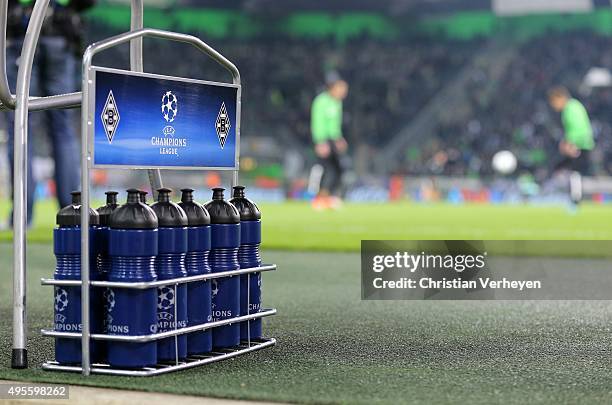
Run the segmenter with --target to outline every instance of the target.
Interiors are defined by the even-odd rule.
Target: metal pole
[[[232,187],[233,187],[239,184],[239,170],[240,148],[240,128],[241,124],[240,120],[241,114],[241,87],[239,87],[237,93],[237,100],[236,123],[236,127],[235,131],[236,135],[236,158],[235,162],[237,169],[233,171],[232,180]],[[241,86],[241,81],[239,73],[237,71],[233,75],[233,83]]]
[[[82,334],[81,338],[82,366],[82,374],[87,377],[91,371],[90,346],[90,285],[89,228],[89,164],[90,160],[89,149],[89,141],[90,129],[93,124],[90,115],[88,98],[89,96],[89,84],[92,79],[90,75],[91,55],[86,51],[83,59],[82,80],[83,103],[81,113],[81,135],[82,139],[81,162],[81,266],[81,306]]]
[[[92,56],[98,53],[128,42],[140,37],[147,37],[165,39],[172,41],[187,43],[195,47],[225,68],[233,76],[233,84],[240,85],[241,81],[239,72],[236,66],[212,47],[195,36],[173,32],[156,29],[147,28],[120,34],[103,40],[90,45],[88,48]]]
[[[250,298],[251,300],[250,293],[250,284],[251,274],[246,274],[247,280],[247,315],[250,315]],[[247,321],[247,337],[248,345],[250,348],[251,344],[251,320]]]
[[[30,98],[30,111],[37,111],[51,109],[77,108],[81,106],[82,98],[82,92],[75,92],[64,94],[41,97],[34,97]]]
[[[8,108],[13,109],[15,108],[15,97],[11,94],[7,76],[6,43],[7,20],[8,8],[8,0],[0,0],[0,66],[0,102]]]
[[[144,68],[143,57],[143,38],[141,37],[130,40],[130,70],[137,72],[143,72]],[[139,30],[143,28],[144,10],[142,0],[132,0],[131,5],[131,31]],[[147,172],[152,190],[152,194],[154,201],[157,197],[157,190],[163,187],[161,173],[159,169],[149,169]]]
[[[234,84],[238,85],[238,95],[236,129],[236,156],[235,163],[237,168],[239,164],[240,133],[241,95],[241,81],[240,74],[235,65],[210,46],[196,37],[189,35],[153,29],[132,29],[132,31],[106,39],[90,46],[93,55],[97,53],[129,41],[131,48],[131,64],[132,70],[137,71],[142,68],[142,57],[138,59],[137,55],[142,52],[142,43],[135,41],[145,36],[189,43],[194,46],[217,62],[232,74]],[[159,169],[148,170],[151,186],[155,195],[157,188],[162,187],[162,181]],[[142,0],[132,0],[132,8],[134,12],[132,16],[132,27],[142,26],[142,20],[136,18],[140,11],[139,5],[142,5]],[[237,185],[239,180],[239,174],[237,170],[232,175],[232,186]],[[82,98],[86,101],[86,97]]]
[[[37,0],[34,6],[26,32],[22,49],[16,87],[16,101],[14,135],[14,165],[13,188],[13,244],[14,252],[13,275],[13,345],[11,367],[16,368],[27,368],[27,327],[26,304],[26,267],[27,185],[28,133],[28,109],[30,82],[34,56],[41,29],[49,2],[49,0]]]
[[[7,75],[7,62],[6,55],[7,41],[6,36],[7,26],[8,0],[0,0],[0,110],[15,110],[16,96],[11,93]],[[70,108],[79,107],[81,103],[81,92],[72,93],[42,97],[29,97],[29,111],[34,111],[51,108]]]
[[[41,97],[29,97],[29,112],[53,109],[66,109],[77,108],[81,106],[82,92],[74,92],[76,93],[71,93],[56,95]],[[2,103],[0,103],[0,111],[4,111],[14,109]]]
[[[143,37],[138,37],[130,40],[130,69],[137,72],[143,72]],[[143,2],[142,0],[132,0],[131,5],[131,31],[139,30],[143,28],[144,11]]]
[[[175,302],[174,307],[174,319],[175,327],[174,329],[175,331],[180,328],[178,328],[178,303],[177,294],[178,284],[174,284],[174,297]],[[178,365],[179,363],[178,339],[180,337],[177,335],[174,336],[175,352],[175,364]]]

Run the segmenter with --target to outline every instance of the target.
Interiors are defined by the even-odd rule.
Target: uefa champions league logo
[[[212,279],[211,284],[212,290],[211,288],[212,296],[212,308],[213,310],[216,306],[215,299],[219,291],[219,288],[217,279]]]
[[[103,296],[105,308],[107,312],[112,312],[115,306],[115,296],[113,290],[107,287],[103,293]]]
[[[166,122],[170,123],[174,121],[178,113],[178,100],[176,96],[171,91],[167,91],[162,97],[162,101],[161,110],[163,115]]]
[[[61,312],[65,310],[69,304],[68,295],[67,291],[59,287],[56,287],[55,294],[55,300],[54,307],[56,311]]]
[[[167,124],[161,131],[164,137],[154,136],[151,139],[151,145],[159,149],[159,155],[170,155],[179,156],[180,151],[187,146],[187,138],[176,136],[176,129],[170,124],[176,120],[178,113],[178,97],[171,91],[167,91],[162,95],[161,102],[161,110],[163,117]]]
[[[163,131],[162,131],[165,137],[170,136],[174,137],[175,131],[174,127],[170,125],[163,127]]]
[[[173,287],[165,286],[158,288],[158,301],[157,306],[159,310],[169,310],[174,306],[175,302],[175,293]]]
[[[217,279],[213,279],[212,282],[212,297],[215,298],[219,291],[218,283]]]

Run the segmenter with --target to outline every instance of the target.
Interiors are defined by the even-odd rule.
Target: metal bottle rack
[[[18,369],[27,367],[26,268],[26,236],[27,144],[28,112],[58,108],[82,108],[82,136],[81,176],[82,205],[87,208],[90,204],[90,177],[89,172],[92,167],[92,158],[90,146],[94,112],[90,88],[96,67],[92,66],[93,56],[100,52],[130,42],[130,72],[143,73],[143,56],[142,41],[145,36],[190,44],[218,63],[231,73],[237,90],[236,121],[236,159],[234,168],[214,168],[214,170],[233,170],[232,185],[238,184],[238,170],[240,127],[240,75],[236,66],[211,47],[194,36],[160,30],[143,28],[143,0],[131,0],[131,30],[127,32],[90,45],[83,55],[83,79],[81,92],[41,97],[30,97],[29,92],[33,61],[41,29],[50,0],[36,0],[27,29],[22,48],[15,95],[11,94],[6,74],[6,36],[8,0],[0,0],[0,70],[0,109],[15,109],[13,202],[14,252],[13,277],[13,345],[11,366]],[[81,286],[81,307],[82,333],[41,330],[44,336],[59,338],[81,339],[82,361],[81,366],[61,365],[54,361],[45,362],[42,366],[44,370],[80,372],[86,376],[92,373],[99,374],[133,376],[151,376],[189,368],[230,358],[271,346],[277,342],[274,338],[250,339],[250,320],[277,314],[275,309],[263,309],[257,312],[222,320],[141,336],[94,334],[90,333],[90,288],[110,287],[115,288],[142,289],[174,285],[174,289],[180,284],[246,274],[276,270],[276,265],[264,265],[257,267],[160,281],[135,283],[121,282],[91,281],[89,271],[89,232],[81,232],[81,280],[65,280],[41,279],[41,285],[66,286]],[[236,347],[214,351],[203,355],[194,355],[181,360],[177,356],[173,364],[164,364],[138,369],[117,369],[105,364],[90,364],[90,340],[134,342],[148,342],[175,336],[175,345],[179,335],[241,322],[248,322],[248,337]],[[148,172],[152,190],[163,187],[159,168],[148,167]],[[81,214],[81,229],[89,229],[88,209],[82,209]]]

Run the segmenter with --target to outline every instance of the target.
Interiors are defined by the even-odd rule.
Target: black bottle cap
[[[189,188],[182,189],[181,201],[179,205],[185,212],[187,216],[189,226],[202,226],[207,225],[211,223],[210,215],[206,209],[203,205],[195,201],[193,195],[194,190]]]
[[[114,191],[105,191],[106,197],[106,205],[102,206],[97,209],[99,215],[99,219],[100,225],[107,226],[109,225],[110,215],[119,205],[117,202],[117,198],[118,192]]]
[[[147,196],[148,192],[144,190],[138,190],[139,194],[140,202],[147,204]]]
[[[214,188],[212,200],[208,202],[205,206],[210,215],[212,224],[235,224],[240,222],[240,215],[237,209],[230,203],[224,199],[224,188]]]
[[[62,208],[57,214],[56,219],[57,225],[62,226],[79,226],[81,223],[81,191],[71,191],[72,199],[72,204]],[[89,208],[89,225],[99,225],[99,215],[93,208]]]
[[[158,227],[158,219],[152,208],[147,205],[140,202],[140,191],[136,189],[127,189],[127,202],[116,209],[111,213],[109,224],[111,228],[120,229],[154,229]]]
[[[230,201],[237,209],[239,212],[241,221],[255,221],[261,219],[261,213],[259,209],[255,203],[245,197],[245,186],[233,186],[233,197]]]
[[[151,207],[155,212],[158,218],[159,226],[162,227],[184,227],[188,225],[188,220],[187,215],[179,205],[171,201],[170,198],[171,190],[167,188],[161,188],[157,190],[158,192],[158,202],[154,203]]]
[[[116,191],[107,191],[106,193],[105,191],[106,199],[106,205],[113,205],[118,206],[117,199],[117,195],[120,194]]]

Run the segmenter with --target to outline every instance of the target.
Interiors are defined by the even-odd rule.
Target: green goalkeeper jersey
[[[573,98],[568,100],[562,112],[562,121],[565,133],[565,141],[574,145],[579,149],[584,150],[592,150],[594,147],[593,133],[590,120],[587,111],[581,102]]]
[[[311,112],[311,129],[313,141],[316,144],[323,143],[330,140],[336,140],[342,137],[342,101],[334,98],[326,91],[317,96],[312,103]]]

